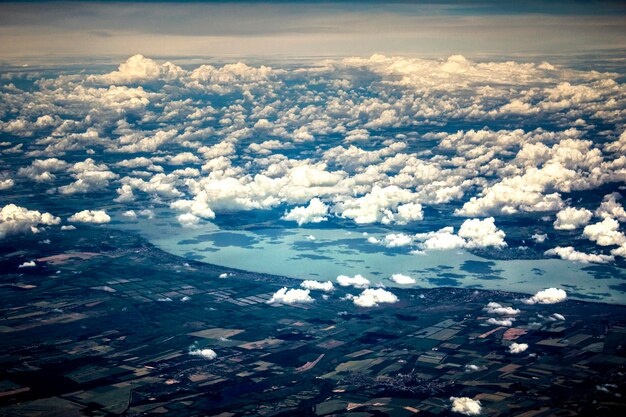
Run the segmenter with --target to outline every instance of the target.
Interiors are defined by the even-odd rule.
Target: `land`
[[[621,415],[626,411],[626,307],[570,300],[559,304],[522,304],[522,294],[454,288],[393,290],[400,302],[362,309],[343,297],[360,291],[339,288],[325,299],[320,292],[312,292],[314,303],[287,305],[267,302],[279,287],[298,287],[299,280],[230,269],[182,259],[156,249],[141,238],[109,229],[84,228],[75,231],[45,232],[4,241],[0,246],[0,415],[5,416],[243,416],[403,416],[459,415],[450,412],[450,396],[480,399],[483,416],[530,416]],[[511,327],[490,324],[484,307],[491,301],[522,310]],[[217,355],[214,359],[189,354],[196,349],[213,349]],[[508,353],[511,343],[528,343],[525,353]],[[35,259],[36,267],[18,266]]]

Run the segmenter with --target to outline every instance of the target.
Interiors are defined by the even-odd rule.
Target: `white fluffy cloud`
[[[197,356],[210,360],[214,360],[217,356],[217,354],[214,350],[206,348],[204,349],[190,349],[189,352],[190,355]]]
[[[481,414],[482,410],[481,402],[468,397],[450,397],[451,405],[451,411],[454,412],[470,416],[479,415]]]
[[[105,84],[116,84],[139,83],[158,80],[170,81],[184,74],[184,72],[181,68],[168,62],[160,64],[151,59],[138,54],[131,57],[119,66],[118,70],[104,75],[91,77],[91,80],[97,82]]]
[[[315,300],[310,296],[310,289],[288,289],[284,287],[274,293],[268,303],[272,303],[277,302],[285,304],[306,303],[310,303]]]
[[[565,301],[567,297],[567,294],[565,290],[554,288],[550,288],[539,291],[531,297],[522,301],[527,304],[553,304]]]
[[[408,285],[415,284],[416,280],[413,278],[409,276],[401,274],[393,274],[390,278],[391,281],[397,284],[402,285]]]
[[[11,234],[22,233],[27,231],[38,232],[37,225],[55,225],[60,223],[60,218],[54,216],[49,213],[44,213],[34,210],[29,210],[23,207],[18,206],[14,204],[7,204],[0,211],[0,240]]]
[[[577,209],[572,207],[568,207],[556,213],[557,218],[554,223],[554,229],[559,230],[573,230],[579,227],[586,225],[590,220],[592,216],[592,212],[586,209]]]
[[[622,195],[616,192],[615,193],[609,194],[605,196],[601,204],[595,212],[595,215],[602,218],[611,218],[616,219],[621,222],[626,222],[626,211],[622,205],[617,201],[621,199]]]
[[[413,245],[414,241],[412,236],[402,233],[392,234],[387,235],[381,240],[377,239],[374,237],[370,237],[366,240],[371,243],[384,245],[385,247],[392,248],[402,247],[406,246]]]
[[[531,237],[535,242],[539,243],[543,243],[547,238],[548,237],[547,234],[543,233],[536,233],[531,236]]]
[[[283,220],[296,221],[300,226],[306,223],[318,223],[327,220],[327,216],[329,208],[318,198],[315,198],[310,201],[308,206],[304,207],[305,206],[296,207],[283,216]]]
[[[0,178],[0,191],[5,190],[7,190],[13,187],[15,184],[14,180],[10,178]]]
[[[514,342],[508,347],[509,353],[516,354],[521,353],[527,350],[529,346],[528,344],[524,343],[518,343]]]
[[[603,221],[586,226],[583,231],[583,235],[590,240],[595,242],[601,246],[621,245],[626,243],[626,235],[622,232],[619,231],[619,224],[617,220],[607,217]]]
[[[356,288],[366,288],[370,286],[370,281],[366,278],[359,274],[358,274],[353,277],[345,276],[346,275],[341,275],[336,278],[338,284],[343,287],[352,286]]]
[[[482,309],[491,314],[506,315],[513,316],[519,314],[521,311],[512,307],[505,307],[500,304],[496,302],[491,302],[486,305],[486,307]]]
[[[460,227],[458,234],[461,238],[467,239],[467,247],[470,248],[495,247],[499,248],[507,245],[505,241],[504,242],[505,233],[497,228],[493,216],[482,220],[478,219],[467,219]]]
[[[106,164],[98,164],[90,157],[85,160],[74,164],[68,170],[73,173],[72,176],[77,180],[72,183],[58,188],[58,192],[62,194],[87,193],[92,192],[106,188],[109,184],[110,180],[116,179],[120,176],[109,170]]]
[[[187,228],[192,228],[198,225],[199,221],[200,223],[200,218],[195,215],[191,213],[185,213],[177,216],[177,220],[182,227]]]
[[[385,224],[405,224],[410,221],[421,220],[423,216],[422,208],[421,204],[417,203],[418,196],[410,191],[392,185],[384,188],[375,185],[370,192],[362,197],[347,200],[337,203],[334,209],[339,216],[352,219],[359,224],[375,223],[379,222]]]
[[[78,223],[91,223],[100,224],[107,223],[111,221],[111,217],[103,210],[84,210],[74,214],[68,218],[68,221]]]
[[[354,304],[363,307],[375,307],[382,303],[395,303],[399,301],[396,295],[388,291],[381,288],[373,289],[369,288],[364,290],[357,296],[349,296],[348,298],[352,300]]]
[[[416,234],[415,239],[422,242],[421,247],[428,250],[447,250],[459,248],[479,248],[492,247],[501,248],[507,246],[506,242],[504,241],[505,233],[496,227],[494,217],[483,219],[469,219],[465,220],[459,229],[458,234],[454,234],[454,229],[451,227],[446,227],[435,232]]]
[[[507,318],[488,318],[487,323],[499,326],[504,326],[508,327],[512,326],[514,321],[515,321],[515,318],[511,317]]]
[[[334,290],[333,282],[327,281],[323,282],[312,280],[306,280],[300,283],[300,285],[303,288],[309,290],[318,290],[326,292],[330,292]]]
[[[422,241],[422,248],[429,250],[450,250],[465,247],[467,243],[464,239],[455,234],[453,227],[447,227],[435,232],[431,232],[419,234],[416,235],[416,239]]]
[[[599,254],[592,254],[581,252],[576,250],[571,246],[566,247],[556,247],[548,250],[543,253],[546,255],[555,255],[567,260],[584,263],[606,263],[614,260],[614,256]]]
[[[68,165],[65,161],[55,158],[49,158],[44,160],[38,159],[34,160],[29,167],[23,167],[18,170],[18,175],[27,177],[37,182],[50,182],[57,178],[54,173],[64,170]]]

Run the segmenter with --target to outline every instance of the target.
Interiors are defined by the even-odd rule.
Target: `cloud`
[[[303,288],[309,290],[318,290],[326,292],[330,292],[334,291],[334,287],[332,282],[328,281],[323,282],[312,280],[306,280],[300,283],[300,285]]]
[[[68,222],[83,223],[89,223],[100,224],[107,223],[111,221],[111,217],[103,210],[84,210],[74,214],[68,218]]]
[[[190,152],[184,152],[177,154],[168,156],[166,160],[169,165],[177,165],[196,164],[200,162],[200,160],[197,156]]]
[[[15,184],[14,180],[10,178],[6,178],[4,179],[0,178],[0,191],[7,190],[13,187]]]
[[[415,239],[422,242],[421,247],[428,250],[449,250],[459,248],[467,248],[469,249],[490,247],[501,248],[507,246],[506,242],[504,241],[505,233],[496,227],[494,218],[491,217],[483,219],[469,219],[465,220],[459,229],[458,234],[454,234],[454,228],[450,227],[446,227],[435,232],[421,233],[415,235]]]
[[[507,315],[511,316],[519,314],[521,311],[512,307],[505,307],[500,304],[496,302],[489,302],[486,307],[483,308],[483,310],[490,314]]]
[[[509,318],[488,318],[487,323],[499,326],[505,326],[509,327],[513,325],[514,320],[516,319],[511,317]]]
[[[463,222],[459,230],[458,235],[463,238],[467,239],[467,248],[473,248],[493,247],[500,248],[508,245],[504,242],[505,233],[497,228],[493,216],[482,220],[478,219],[469,219]]]
[[[215,359],[217,357],[217,353],[214,350],[206,348],[204,349],[191,349],[189,350],[189,354],[193,356],[198,356],[206,359],[211,360]]]
[[[543,243],[547,238],[548,237],[547,234],[543,233],[536,233],[531,236],[531,237],[535,242],[539,243]]]
[[[311,290],[307,289],[288,289],[284,287],[274,293],[268,303],[273,303],[277,302],[285,304],[307,303],[311,303],[315,300],[309,295]]]
[[[487,369],[487,367],[483,365],[479,366],[474,364],[469,364],[465,365],[465,372],[475,372],[482,371]]]
[[[626,222],[626,211],[622,205],[617,201],[621,199],[621,194],[615,192],[604,196],[601,204],[595,212],[595,215],[603,219],[607,218],[611,218],[616,219],[621,222]]]
[[[413,245],[414,241],[412,236],[402,233],[396,234],[389,234],[385,236],[383,240],[379,240],[374,237],[368,237],[368,242],[376,244],[381,244],[389,248],[394,248],[408,246]]]
[[[529,346],[528,344],[524,343],[515,343],[515,342],[508,346],[509,352],[509,353],[516,354],[521,353],[527,350]]]
[[[18,170],[18,175],[27,177],[34,181],[43,183],[44,182],[50,182],[56,179],[54,173],[65,170],[68,165],[65,161],[55,158],[49,158],[44,160],[40,159],[34,160],[29,167],[23,167]]]
[[[120,84],[141,83],[159,80],[170,81],[184,74],[184,71],[179,67],[168,62],[160,64],[139,54],[132,56],[119,66],[118,70],[110,73],[99,76],[92,76],[89,80],[104,84]]]
[[[410,221],[421,220],[423,217],[422,208],[420,204],[414,201],[418,196],[407,190],[394,186],[382,187],[375,185],[372,189],[372,191],[361,197],[347,200],[337,203],[334,208],[335,212],[341,217],[352,219],[359,224],[375,223],[379,222],[385,224],[406,224]]]
[[[393,274],[390,278],[391,281],[397,284],[402,285],[408,285],[415,284],[416,280],[413,278],[409,276],[401,274]]]
[[[557,320],[561,321],[565,321],[566,319],[562,314],[558,313],[554,313],[550,316]]]
[[[338,276],[336,279],[339,285],[343,287],[352,286],[356,288],[366,288],[370,286],[370,281],[359,274],[358,274],[353,277],[342,275]]]
[[[30,260],[32,261],[27,261],[19,265],[18,268],[36,267],[36,265],[35,261],[34,261]]]
[[[388,291],[381,288],[373,289],[369,288],[364,290],[357,296],[353,296],[347,297],[352,300],[355,305],[362,307],[375,307],[382,303],[395,303],[399,301],[396,295]]]
[[[446,227],[436,232],[432,232],[416,235],[416,238],[423,241],[421,245],[423,249],[432,250],[448,250],[460,248],[464,248],[467,243],[464,239],[453,233],[454,229],[451,227]]]
[[[0,240],[12,234],[23,233],[29,231],[34,233],[38,232],[37,225],[56,225],[60,223],[60,218],[45,212],[44,213],[34,210],[29,210],[23,207],[18,206],[14,204],[7,204],[0,211]]]
[[[75,163],[67,170],[73,173],[72,176],[77,180],[69,185],[59,187],[58,192],[62,194],[87,193],[97,191],[108,187],[110,180],[116,179],[120,176],[108,170],[107,164],[97,164],[92,158],[88,158],[83,161]]]
[[[599,245],[602,246],[621,245],[626,243],[626,235],[619,231],[619,224],[617,220],[607,217],[603,221],[586,226],[583,231],[583,235],[590,240],[595,242]]]
[[[590,254],[582,252],[576,250],[571,246],[566,247],[556,247],[548,250],[543,253],[546,255],[554,255],[558,256],[563,259],[572,261],[576,262],[587,263],[605,263],[613,261],[615,257],[601,254]]]
[[[178,214],[177,219],[180,225],[185,228],[192,228],[196,226],[197,226],[200,221],[200,218],[195,215],[191,213],[185,213],[180,215],[179,216]]]
[[[482,410],[481,402],[478,400],[474,400],[468,397],[450,397],[451,405],[451,411],[454,412],[470,416],[477,415],[481,414]]]
[[[592,216],[592,212],[586,209],[579,209],[568,207],[556,213],[557,218],[554,223],[554,229],[559,230],[573,230],[579,227],[586,225],[590,220]]]
[[[565,301],[567,297],[567,294],[564,290],[555,288],[550,288],[539,291],[531,297],[522,301],[527,304],[553,304]]]
[[[329,208],[318,198],[315,198],[310,201],[308,206],[304,207],[304,206],[297,207],[286,213],[283,217],[284,220],[292,221],[296,221],[300,226],[306,223],[318,223],[327,220],[327,216]]]

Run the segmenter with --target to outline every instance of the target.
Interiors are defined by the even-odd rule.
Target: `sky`
[[[75,2],[29,1],[25,2],[0,2],[0,60],[7,62],[23,59],[61,59],[65,57],[125,57],[138,53],[154,57],[277,57],[368,56],[375,53],[441,57],[459,53],[469,57],[502,56],[570,55],[585,53],[607,53],[620,56],[626,46],[625,5],[620,1],[516,2],[480,1],[381,1],[355,1],[299,2],[294,1],[210,2],[193,1],[172,3],[157,1],[129,2]]]

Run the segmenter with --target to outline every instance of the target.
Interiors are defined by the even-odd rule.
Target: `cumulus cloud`
[[[111,221],[111,217],[103,210],[84,210],[74,214],[68,218],[68,222],[83,223],[89,223],[100,224],[107,223]]]
[[[508,318],[488,318],[487,323],[499,326],[505,326],[509,327],[513,325],[513,323],[515,320],[515,318],[510,317]]]
[[[450,227],[446,227],[435,232],[421,233],[415,235],[415,239],[422,242],[421,247],[428,250],[447,250],[459,248],[470,248],[468,249],[491,247],[501,248],[507,246],[506,242],[504,241],[505,233],[496,227],[494,217],[483,219],[469,219],[465,220],[459,229],[458,234],[454,234],[454,228]]]
[[[476,415],[480,415],[482,411],[481,402],[468,397],[450,397],[451,405],[451,411],[454,412],[470,416]]]
[[[198,356],[206,359],[211,360],[215,359],[217,356],[217,354],[214,350],[206,348],[204,349],[197,349],[193,348],[189,350],[189,354],[193,356]]]
[[[184,72],[181,68],[168,62],[160,64],[153,60],[145,57],[142,55],[138,54],[129,58],[119,66],[118,70],[101,76],[92,76],[90,80],[96,82],[106,84],[119,84],[140,83],[158,80],[170,81],[184,74]]]
[[[32,267],[36,267],[36,262],[31,260],[32,261],[26,261],[18,266],[18,268],[25,268]]]
[[[307,303],[311,303],[315,300],[310,296],[310,289],[287,289],[287,287],[284,287],[274,293],[268,303],[273,303],[277,302],[285,304]]]
[[[418,199],[418,196],[410,191],[398,187],[393,185],[382,188],[375,185],[370,192],[362,197],[346,200],[335,205],[334,209],[340,217],[352,219],[359,224],[375,223],[379,222],[385,224],[405,224],[410,221],[421,220],[423,217],[422,206],[414,200]]]
[[[370,288],[364,290],[357,296],[353,296],[349,295],[347,298],[352,300],[355,305],[362,307],[375,307],[382,303],[395,303],[399,301],[396,295],[388,291],[381,288],[374,289]]]
[[[312,280],[306,280],[300,283],[300,285],[303,288],[309,290],[318,290],[326,292],[330,292],[334,290],[334,286],[332,282],[328,281],[323,282]]]
[[[37,159],[31,162],[30,166],[20,168],[18,171],[18,175],[30,178],[32,180],[38,182],[49,182],[55,180],[56,176],[54,173],[65,170],[68,165],[65,161],[55,158],[49,158],[44,160],[40,159]]]
[[[544,243],[548,236],[544,233],[536,233],[531,236],[531,237],[535,242],[540,243]]]
[[[10,178],[0,178],[0,191],[5,190],[7,190],[13,187],[15,184],[14,180]]]
[[[513,316],[519,314],[521,311],[512,307],[505,307],[500,304],[496,302],[490,302],[482,309],[490,314],[506,315]]]
[[[578,209],[571,207],[569,207],[562,210],[557,213],[557,218],[554,223],[554,229],[559,230],[573,230],[582,226],[586,225],[590,220],[592,216],[592,212],[586,209]]]
[[[422,248],[429,250],[448,250],[466,247],[467,241],[454,233],[454,229],[451,227],[447,227],[435,232],[430,232],[415,235],[417,240],[422,240]]]
[[[601,246],[621,245],[626,243],[626,235],[622,232],[619,231],[619,224],[617,220],[607,217],[603,221],[586,226],[583,231],[583,235],[590,240],[595,242]]]
[[[565,301],[567,297],[567,294],[564,290],[555,288],[550,288],[539,291],[531,297],[522,301],[527,304],[553,304]]]
[[[605,196],[601,204],[595,212],[595,215],[603,219],[608,218],[612,218],[617,220],[621,222],[626,222],[626,211],[622,205],[617,201],[621,199],[622,195],[616,192]]]
[[[185,228],[192,228],[196,226],[197,226],[200,221],[200,218],[195,215],[191,213],[185,213],[180,215],[179,216],[178,214],[177,219],[180,225]]]
[[[7,204],[0,211],[0,240],[11,234],[22,233],[29,231],[36,233],[38,231],[37,226],[42,225],[56,225],[60,223],[60,218],[46,212],[42,213],[35,210],[29,210],[23,207],[18,206],[14,204]]]
[[[87,193],[92,192],[106,188],[109,184],[110,180],[116,179],[120,176],[109,170],[106,164],[97,164],[92,158],[87,158],[86,160],[73,164],[68,170],[73,173],[72,176],[77,180],[72,183],[58,188],[58,192],[62,194]]]
[[[521,353],[527,350],[529,346],[528,344],[524,343],[515,343],[515,342],[508,346],[509,353],[516,354]]]
[[[543,253],[546,255],[554,255],[558,256],[563,259],[572,261],[576,262],[587,263],[605,263],[613,261],[614,257],[609,255],[597,254],[592,254],[581,252],[576,250],[571,246],[566,247],[556,247],[548,250]]]
[[[391,281],[397,284],[402,285],[408,285],[415,284],[416,280],[413,278],[409,276],[401,274],[393,274],[390,278]]]
[[[366,288],[370,286],[370,281],[366,278],[359,274],[358,274],[353,277],[345,276],[346,275],[341,275],[336,278],[337,282],[340,286],[345,287],[352,286],[356,288]]]
[[[296,221],[300,226],[306,223],[318,223],[327,220],[327,216],[329,208],[318,198],[315,198],[310,201],[308,206],[304,207],[304,206],[297,207],[286,213],[283,217],[284,220],[292,221]]]
[[[389,234],[385,236],[382,240],[377,239],[374,237],[370,237],[366,240],[371,243],[384,245],[385,247],[392,248],[402,247],[412,245],[414,241],[412,236],[402,233],[396,234]]]
[[[489,217],[482,220],[478,219],[467,219],[461,226],[458,233],[459,237],[467,239],[467,248],[486,247],[503,247],[507,245],[504,240],[505,234],[503,231],[498,229],[495,225],[495,221],[493,217]]]
[[[465,371],[468,372],[476,372],[485,370],[487,367],[483,365],[484,366],[481,366],[473,364],[468,364],[466,365],[465,366]]]

